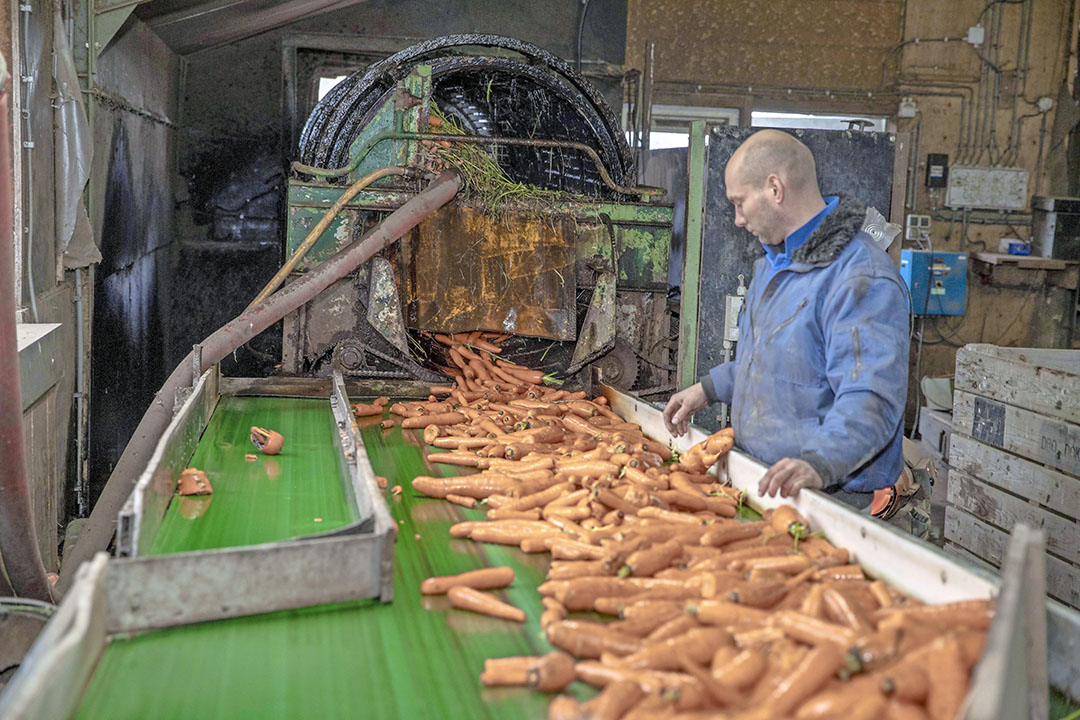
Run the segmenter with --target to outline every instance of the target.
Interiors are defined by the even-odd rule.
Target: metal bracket
[[[104,50],[138,5],[148,2],[150,0],[96,0],[93,5],[94,38],[92,51],[96,57]]]

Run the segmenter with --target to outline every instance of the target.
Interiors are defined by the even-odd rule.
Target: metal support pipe
[[[434,180],[425,190],[408,201],[362,238],[343,249],[295,282],[286,286],[215,331],[201,343],[203,367],[216,364],[242,345],[312,299],[335,282],[352,272],[450,201],[462,186],[460,177],[454,171],[446,171]],[[174,370],[154,398],[113,470],[78,542],[65,556],[58,585],[62,589],[69,586],[79,565],[107,546],[115,530],[117,514],[172,418],[176,391],[191,385],[193,378],[193,356],[189,353]]]
[[[17,595],[51,602],[52,596],[39,550],[31,506],[25,458],[19,363],[15,320],[16,312],[14,286],[14,249],[12,241],[13,217],[13,193],[8,130],[10,85],[6,70],[0,60],[0,75],[3,85],[0,91],[0,231],[5,237],[0,243],[0,399],[0,475],[0,551],[11,587]]]

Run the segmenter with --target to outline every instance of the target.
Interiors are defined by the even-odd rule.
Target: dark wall
[[[293,33],[310,32],[423,39],[454,33],[485,32],[511,36],[536,44],[573,61],[581,0],[530,1],[454,0],[438,3],[419,0],[374,0],[299,22],[273,32],[193,56],[187,73],[182,120],[181,168],[190,196],[179,208],[185,233],[203,242],[186,244],[181,264],[184,282],[193,292],[175,296],[171,323],[165,328],[172,354],[167,361],[178,361],[191,345],[243,309],[282,262],[285,168],[293,156],[285,157],[280,149],[282,106],[281,39]],[[626,0],[591,0],[583,32],[583,57],[621,65],[625,49]],[[280,355],[280,338],[269,332],[253,341],[255,352],[241,349],[227,373],[261,374],[272,369],[273,358]],[[603,88],[613,99],[616,114],[621,97],[617,79]],[[327,55],[327,64],[338,65],[342,58]]]
[[[133,20],[98,59],[96,82],[102,93],[94,97],[94,109],[91,214],[103,259],[95,272],[92,336],[89,470],[92,500],[96,498],[144,412],[169,370],[164,330],[168,322],[168,298],[186,289],[171,282],[179,243],[175,228],[173,182],[176,164],[177,110],[180,70],[179,58],[141,22]]]

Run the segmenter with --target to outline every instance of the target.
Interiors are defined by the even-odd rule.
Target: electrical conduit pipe
[[[10,170],[9,115],[10,84],[6,66],[0,57],[0,182],[0,265],[0,551],[11,588],[18,596],[52,602],[52,596],[39,550],[31,506],[25,458],[19,363],[15,320],[13,222],[13,184]],[[0,588],[5,584],[0,575]]]
[[[408,201],[372,230],[305,275],[244,312],[206,338],[201,344],[202,366],[207,367],[217,363],[245,343],[312,299],[335,282],[356,269],[450,201],[462,186],[461,178],[454,171],[444,171],[423,191]],[[178,389],[191,386],[193,379],[193,357],[190,353],[179,364],[156,394],[112,472],[102,493],[92,511],[83,534],[75,546],[66,554],[58,584],[61,590],[69,586],[79,565],[107,546],[115,530],[117,515],[173,416],[174,398]]]

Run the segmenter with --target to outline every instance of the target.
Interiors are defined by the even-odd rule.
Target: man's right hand
[[[687,434],[690,416],[695,412],[707,406],[708,402],[701,383],[697,383],[673,395],[669,400],[663,412],[663,416],[666,427],[673,437],[678,437]]]

